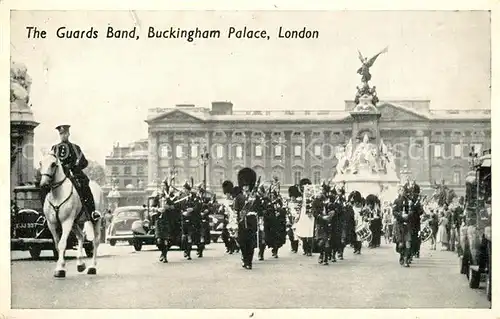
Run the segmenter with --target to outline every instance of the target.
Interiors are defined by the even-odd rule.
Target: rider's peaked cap
[[[238,180],[238,186],[242,188],[245,186],[248,186],[250,192],[253,189],[256,183],[257,179],[257,175],[255,171],[252,169],[247,167],[242,169],[238,172],[237,178]]]
[[[69,132],[70,125],[60,125],[55,128],[60,134],[65,132]]]
[[[229,180],[225,180],[222,184],[223,195],[224,194],[231,194],[234,186],[232,182]]]

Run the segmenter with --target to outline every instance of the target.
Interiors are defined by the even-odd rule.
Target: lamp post
[[[200,156],[203,163],[203,186],[206,191],[207,188],[207,167],[209,159],[209,151],[208,153],[207,148],[206,145],[203,149],[203,153]]]

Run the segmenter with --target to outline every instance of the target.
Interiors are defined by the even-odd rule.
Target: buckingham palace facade
[[[373,126],[377,129],[361,129],[350,113],[355,106],[353,101],[345,101],[345,109],[340,111],[324,110],[273,110],[247,111],[233,110],[232,102],[212,102],[210,107],[199,107],[192,105],[177,105],[171,108],[150,108],[147,120],[148,126],[148,188],[156,188],[165,177],[174,176],[174,182],[179,186],[186,180],[193,179],[195,183],[203,182],[205,176],[204,169],[205,165],[207,188],[219,193],[223,181],[227,179],[236,181],[237,172],[244,167],[252,167],[263,181],[278,177],[283,186],[293,185],[306,176],[314,183],[334,177],[337,160],[335,156],[337,146],[346,144],[349,140],[358,141],[366,135],[373,141],[381,141],[394,152],[397,170],[408,170],[420,185],[427,189],[435,181],[445,180],[446,184],[463,194],[464,175],[468,172],[468,155],[473,145],[476,150],[489,148],[491,139],[491,110],[431,110],[429,100],[395,100],[378,102],[377,109],[380,114]]]

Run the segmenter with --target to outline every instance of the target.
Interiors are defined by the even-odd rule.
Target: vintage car
[[[154,229],[151,226],[150,220],[147,207],[139,206],[125,206],[116,208],[112,215],[111,223],[108,227],[106,240],[111,246],[115,246],[118,241],[123,241],[133,245],[136,251],[140,251],[143,245],[155,245]]]
[[[474,156],[471,160],[471,169],[466,178],[466,197],[464,222],[460,230],[460,247],[462,247],[460,254],[460,272],[466,275],[469,281],[469,288],[478,288],[483,277],[486,282],[487,298],[491,300],[491,199],[491,150],[485,150],[481,156]]]
[[[28,251],[33,259],[38,259],[43,250],[49,250],[53,252],[55,259],[58,255],[51,233],[48,228],[46,220],[42,210],[42,205],[40,197],[40,191],[38,187],[34,185],[26,185],[20,186],[14,188],[14,199],[12,200],[11,211],[11,251]],[[71,233],[67,242],[67,249],[74,249],[77,245],[77,240],[75,235]],[[90,241],[84,241],[84,249],[87,256],[91,257],[93,249]]]

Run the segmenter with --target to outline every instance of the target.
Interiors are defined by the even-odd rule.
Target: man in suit
[[[61,142],[55,145],[53,145],[51,149],[57,157],[62,165],[65,174],[73,183],[82,201],[83,208],[88,220],[95,222],[101,217],[99,212],[96,211],[93,195],[89,186],[90,180],[83,171],[88,166],[88,162],[79,146],[69,141],[70,132],[69,131],[70,125],[60,125],[55,128],[59,133]]]

